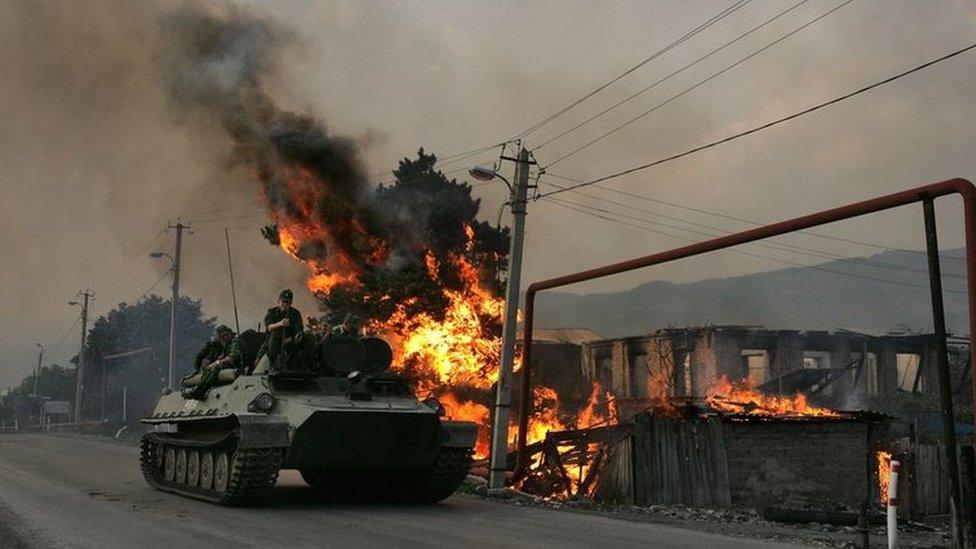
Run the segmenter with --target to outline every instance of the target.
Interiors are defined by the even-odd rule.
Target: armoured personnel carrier
[[[269,372],[240,374],[233,370],[220,371],[224,384],[211,388],[203,400],[187,399],[177,391],[163,395],[151,415],[141,421],[153,427],[141,440],[141,469],[147,482],[158,489],[226,505],[251,505],[263,502],[276,482],[279,469],[298,469],[306,482],[327,495],[393,498],[404,501],[434,503],[451,495],[467,475],[476,438],[475,423],[444,420],[444,408],[434,399],[418,400],[409,381],[388,371],[393,356],[388,345],[378,338],[324,337],[306,333],[297,349],[287,355]],[[246,332],[240,335],[247,348],[256,349],[258,334]]]

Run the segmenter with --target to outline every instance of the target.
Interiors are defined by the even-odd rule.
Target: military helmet
[[[279,296],[279,300],[284,301],[293,302],[293,292],[289,289],[285,289],[280,292]]]
[[[234,334],[234,331],[228,326],[224,324],[220,324],[215,330],[216,334],[219,335],[226,333]]]

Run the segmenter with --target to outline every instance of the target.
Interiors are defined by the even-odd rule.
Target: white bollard
[[[897,518],[897,511],[898,507],[897,492],[898,479],[900,468],[900,462],[896,460],[890,460],[890,473],[888,487],[887,516],[887,536],[889,549],[897,549],[898,545]]]

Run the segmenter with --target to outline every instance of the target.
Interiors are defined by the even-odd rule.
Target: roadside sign
[[[44,402],[44,415],[65,414],[69,414],[71,408],[70,401],[60,401],[50,400]]]

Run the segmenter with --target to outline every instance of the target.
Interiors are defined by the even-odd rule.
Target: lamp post
[[[38,361],[34,379],[33,388],[33,395],[36,397],[38,394],[38,381],[41,369],[42,359],[44,351],[44,346],[39,343],[35,343],[36,347],[39,349],[38,356]]]
[[[148,255],[153,258],[168,258],[171,262],[171,266],[170,270],[173,275],[169,342],[167,382],[166,388],[171,391],[174,383],[175,357],[176,327],[176,310],[179,293],[179,247],[177,247],[177,259],[164,252],[156,251]]]
[[[30,395],[33,400],[32,404],[29,398],[28,412],[28,416],[30,419],[33,407],[41,401],[38,397],[38,380],[40,373],[44,349],[43,345],[39,343],[34,343],[38,349],[38,359],[33,382],[33,388]]]
[[[78,363],[76,371],[76,382],[74,420],[75,424],[80,424],[81,419],[82,399],[84,384],[86,349],[87,323],[89,304],[94,295],[89,290],[79,292],[79,295],[83,298],[81,302],[75,301],[70,301],[68,305],[77,306],[81,306],[81,335],[80,348],[78,356]]]
[[[507,465],[509,420],[513,389],[512,384],[518,307],[528,185],[529,152],[521,146],[517,158],[506,158],[516,162],[514,185],[498,173],[495,169],[483,166],[475,166],[468,171],[471,176],[482,181],[489,181],[498,178],[505,182],[510,192],[510,203],[513,219],[510,246],[508,276],[506,286],[506,307],[503,327],[502,344],[494,408],[489,470],[489,490],[501,490],[505,488]]]

